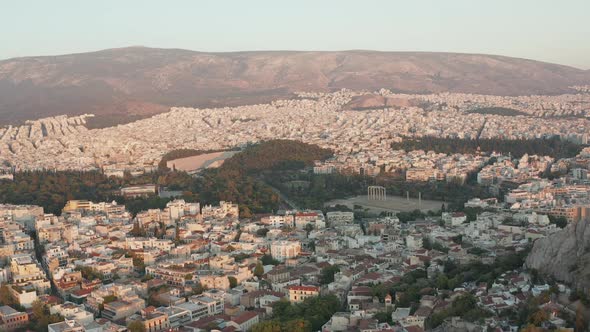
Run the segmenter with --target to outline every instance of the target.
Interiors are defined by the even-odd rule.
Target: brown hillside
[[[564,93],[571,84],[590,84],[590,72],[559,65],[500,56],[467,54],[357,51],[327,52],[260,52],[204,53],[184,50],[132,47],[87,53],[56,56],[18,58],[0,61],[0,124],[21,122],[25,120],[61,114],[95,113],[99,118],[108,114],[111,118],[140,117],[163,111],[170,106],[213,106],[257,103],[288,96],[295,91],[329,91],[343,88],[372,90],[384,88],[402,92],[435,92],[446,91],[506,95]]]

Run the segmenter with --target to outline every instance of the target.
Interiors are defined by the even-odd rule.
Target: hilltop
[[[412,52],[345,51],[329,52],[264,51],[256,52],[206,53],[186,50],[130,47],[86,53],[54,56],[16,58],[0,61],[0,124],[21,123],[25,120],[62,114],[73,115],[92,113],[97,115],[90,125],[107,125],[136,119],[165,111],[171,106],[214,107],[260,103],[291,96],[294,91],[330,91],[346,88],[358,90],[375,90],[383,87],[398,92],[419,93],[447,91],[502,95],[552,94],[568,92],[569,85],[590,83],[590,72],[565,66],[529,60],[492,55]]]

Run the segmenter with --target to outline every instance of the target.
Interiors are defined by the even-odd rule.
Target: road
[[[267,183],[267,182],[264,183],[268,186],[278,195],[282,202],[289,206],[290,209],[297,210],[301,211],[301,209],[291,200],[284,195],[281,191]]]

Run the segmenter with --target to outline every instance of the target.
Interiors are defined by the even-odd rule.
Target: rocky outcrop
[[[535,241],[534,245],[525,262],[526,267],[536,269],[540,272],[552,276],[558,280],[569,283],[578,288],[590,290],[590,221],[582,221],[577,223],[573,223],[564,229],[545,238]]]

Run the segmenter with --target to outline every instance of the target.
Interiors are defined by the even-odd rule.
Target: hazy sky
[[[499,54],[565,64],[590,70],[590,0],[360,0],[356,1],[340,0],[200,0],[175,1],[127,0],[58,0],[18,1],[0,0],[0,58],[34,55],[48,55],[90,51],[108,48],[136,45],[170,48],[181,48],[204,51],[269,50],[332,50],[365,49],[389,51],[443,51]]]

